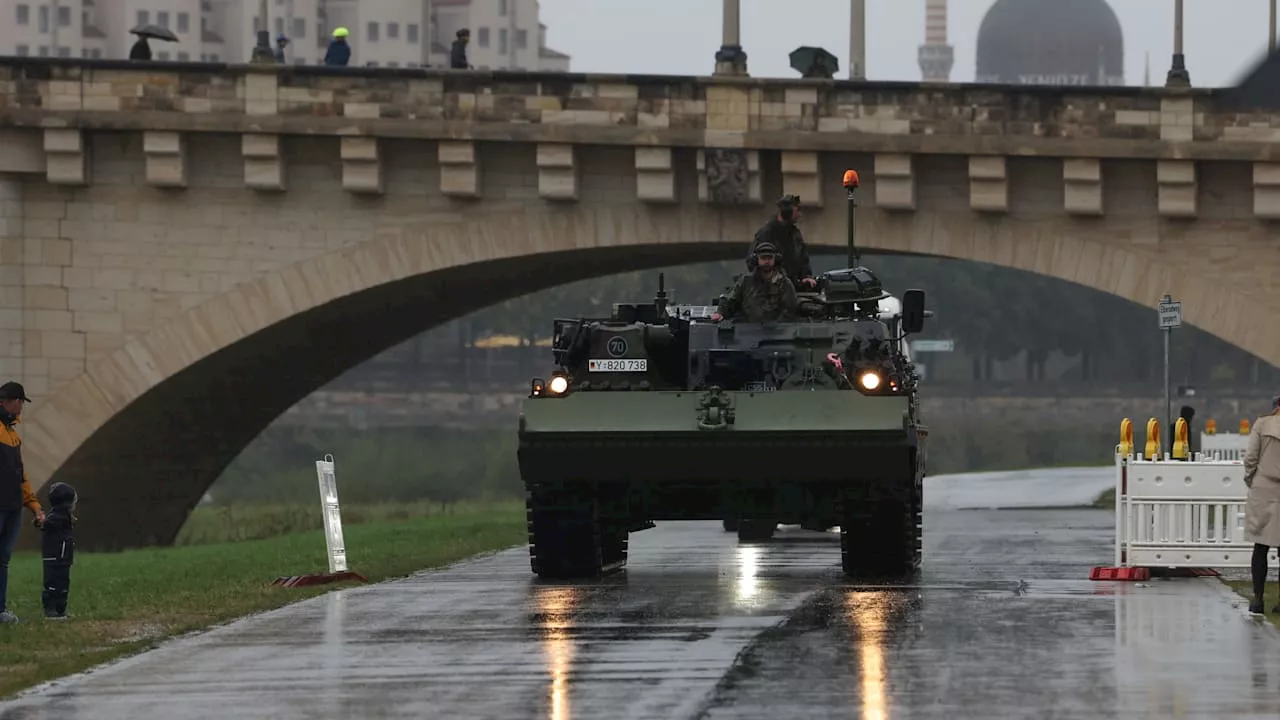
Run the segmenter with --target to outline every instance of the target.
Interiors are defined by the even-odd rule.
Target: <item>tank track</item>
[[[871,501],[844,502],[841,509],[841,561],[844,574],[853,579],[898,577],[912,574],[919,569],[922,562],[923,519],[922,506],[923,495],[921,485],[918,479],[908,498],[888,498]]]
[[[627,564],[629,532],[623,518],[612,512],[609,502],[603,502],[597,488],[591,483],[554,484],[546,483],[528,487],[526,494],[526,510],[531,570],[541,578],[550,579],[595,578],[621,570]]]

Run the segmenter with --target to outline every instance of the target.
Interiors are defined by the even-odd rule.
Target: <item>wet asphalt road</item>
[[[628,572],[602,581],[575,585],[543,583],[532,578],[524,547],[406,580],[337,592],[239,622],[44,688],[0,707],[0,720],[47,718],[59,720],[165,718],[761,718],[1275,718],[1280,712],[1280,633],[1244,615],[1243,601],[1212,579],[1095,584],[1087,579],[1090,566],[1109,563],[1113,514],[1094,510],[962,510],[964,494],[939,493],[926,512],[926,562],[919,576],[901,586],[852,586],[840,575],[837,536],[783,529],[772,544],[742,547],[716,523],[669,523],[633,536]],[[974,488],[1004,485],[1016,496],[1017,477],[975,478]],[[1039,492],[1040,504],[1053,503],[1053,492]]]

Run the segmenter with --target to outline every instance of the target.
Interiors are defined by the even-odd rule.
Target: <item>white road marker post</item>
[[[271,584],[286,587],[301,587],[355,579],[367,583],[367,577],[348,569],[336,482],[335,463],[332,454],[326,454],[322,460],[315,461],[323,520],[329,572],[298,576],[279,577]]]

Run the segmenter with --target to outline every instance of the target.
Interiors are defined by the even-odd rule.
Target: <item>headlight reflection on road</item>
[[[854,631],[860,658],[858,669],[861,681],[861,717],[865,720],[887,720],[886,693],[886,681],[884,664],[883,641],[889,609],[885,604],[890,601],[883,593],[871,592],[849,592],[845,597],[846,614]]]
[[[737,551],[738,577],[735,590],[735,604],[742,606],[751,606],[755,604],[759,589],[757,577],[762,548],[755,546],[738,546]]]
[[[549,692],[550,720],[570,720],[570,696],[569,673],[573,655],[573,642],[570,632],[572,627],[571,612],[575,598],[575,588],[542,588],[537,594],[538,610],[542,617],[541,627],[544,632],[544,649],[546,653],[551,681]]]

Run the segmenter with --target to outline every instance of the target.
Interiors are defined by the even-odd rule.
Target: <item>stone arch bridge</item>
[[[1124,89],[1088,97],[1025,89],[846,85],[838,82],[369,72],[219,67],[35,62],[0,68],[0,374],[24,380],[35,401],[23,417],[24,456],[34,483],[72,482],[92,508],[83,521],[83,546],[106,549],[170,542],[209,484],[262,429],[302,397],[374,354],[441,322],[505,299],[578,279],[679,263],[742,257],[747,240],[783,190],[802,195],[811,245],[844,247],[843,169],[857,168],[864,179],[858,237],[863,250],[971,259],[1061,278],[1151,306],[1166,291],[1184,301],[1185,319],[1271,362],[1280,362],[1275,232],[1277,168],[1267,161],[1269,131],[1247,131],[1210,112],[1211,96]],[[677,288],[677,298],[710,296],[719,288]]]

